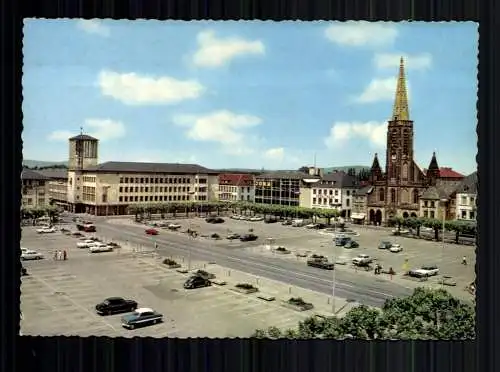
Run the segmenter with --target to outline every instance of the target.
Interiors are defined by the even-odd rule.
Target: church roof
[[[406,81],[404,65],[404,61],[403,57],[401,57],[397,84],[394,104],[393,108],[393,112],[391,120],[395,121],[399,120],[408,121],[410,120],[409,110],[408,97],[406,85]]]

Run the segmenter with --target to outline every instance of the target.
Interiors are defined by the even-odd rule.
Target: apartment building
[[[477,183],[477,172],[475,172],[464,178],[461,184],[457,187],[456,194],[456,220],[475,220],[477,216],[476,210],[477,208],[477,190],[478,192]]]
[[[67,196],[68,188],[68,173],[67,169],[45,169],[41,170],[37,170],[37,172],[48,178],[48,192],[49,202],[57,206],[67,210],[69,209],[68,204]]]
[[[224,201],[238,201],[255,202],[255,191],[254,176],[250,174],[223,173],[219,175],[219,200]]]
[[[357,188],[355,177],[347,174],[341,171],[337,171],[320,176],[318,175],[311,176],[314,178],[307,179],[302,185],[301,192],[304,195],[301,206],[312,208],[335,209],[339,211],[344,218],[350,218],[352,213],[353,203],[353,195]]]
[[[261,174],[255,177],[255,203],[259,203],[285,206],[298,207],[301,199],[301,193],[300,193],[302,181],[308,177],[306,173],[298,172],[279,171],[277,172],[270,172]]]
[[[49,178],[33,170],[28,169],[24,168],[21,173],[22,187],[22,206],[28,208],[32,208],[45,207],[49,205],[48,184]]]
[[[372,192],[374,186],[368,185],[355,190],[352,199],[351,219],[352,219],[354,223],[363,224],[366,222],[366,218],[368,206],[368,194]]]
[[[98,139],[81,134],[69,139],[70,145],[70,152],[68,168],[67,199],[70,210],[76,212],[84,212],[99,215],[117,215],[126,214],[128,206],[136,204],[152,204],[194,201],[198,202],[218,200],[218,172],[208,169],[196,164],[123,162],[113,161],[98,164]]]

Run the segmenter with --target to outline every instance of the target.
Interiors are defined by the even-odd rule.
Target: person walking
[[[467,265],[467,260],[465,256],[463,256],[462,259],[462,263],[463,265]]]
[[[63,252],[63,260],[67,260],[67,252],[65,249]]]

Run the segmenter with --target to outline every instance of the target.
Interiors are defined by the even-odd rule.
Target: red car
[[[151,228],[150,229],[146,229],[145,232],[148,235],[158,235],[158,230]]]

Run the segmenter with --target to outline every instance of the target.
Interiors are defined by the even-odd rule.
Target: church
[[[377,154],[375,154],[370,173],[370,182],[371,187],[367,195],[367,212],[368,222],[372,224],[380,224],[395,216],[400,216],[404,218],[413,217],[419,217],[420,205],[420,198],[430,189],[440,189],[452,190],[458,179],[452,177],[448,179],[446,170],[452,170],[448,168],[439,168],[435,152],[432,154],[429,165],[425,171],[420,168],[414,159],[414,127],[410,115],[403,57],[401,57],[392,116],[388,122],[385,170],[382,170]]]

